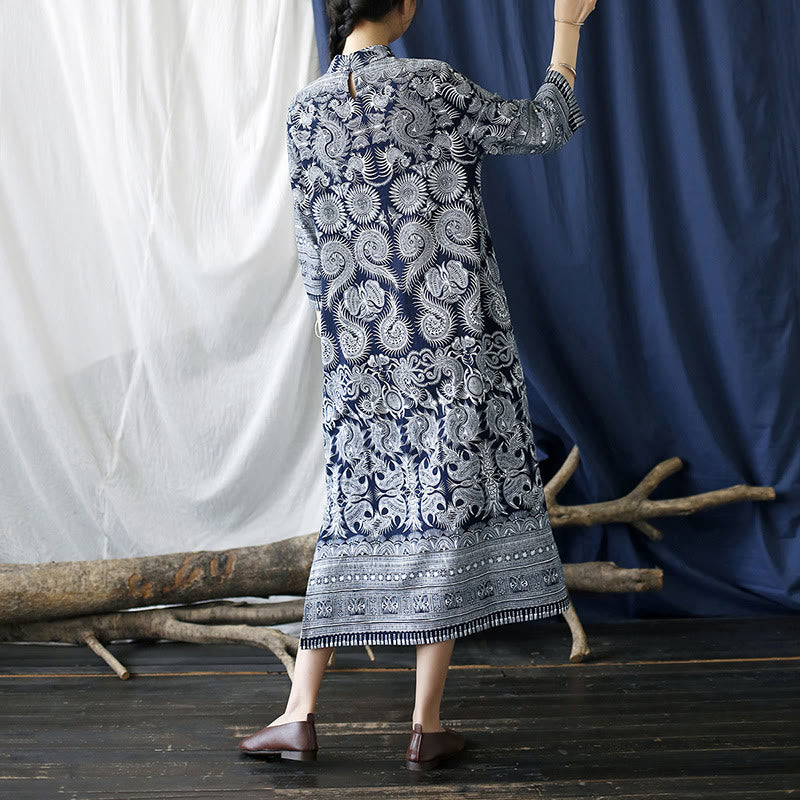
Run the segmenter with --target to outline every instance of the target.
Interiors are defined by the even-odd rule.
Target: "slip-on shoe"
[[[315,726],[314,714],[309,712],[306,721],[295,721],[273,726],[267,726],[256,733],[241,740],[238,745],[240,750],[246,754],[261,757],[278,755],[284,759],[304,761],[316,760],[318,747]]]
[[[445,727],[443,731],[431,732],[424,732],[420,723],[415,723],[406,755],[406,767],[411,770],[426,770],[436,767],[443,761],[461,752],[465,745],[465,738],[455,730]]]

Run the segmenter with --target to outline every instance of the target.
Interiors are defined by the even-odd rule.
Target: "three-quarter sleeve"
[[[323,304],[321,281],[321,271],[318,236],[309,201],[310,192],[308,192],[298,149],[292,134],[292,116],[290,111],[287,121],[287,153],[289,168],[289,177],[294,211],[295,235],[300,274],[308,300],[315,309],[321,309]]]
[[[571,86],[563,74],[556,70],[549,69],[534,98],[509,99],[482,87],[461,73],[451,69],[446,73],[443,94],[456,112],[456,128],[466,141],[472,143],[481,154],[546,154],[561,148],[586,121]]]

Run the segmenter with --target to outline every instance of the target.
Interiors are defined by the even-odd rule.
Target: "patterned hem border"
[[[362,631],[354,633],[342,633],[308,637],[301,636],[299,644],[300,649],[314,649],[332,647],[374,645],[412,645],[433,643],[466,636],[500,625],[544,618],[563,613],[569,609],[570,601],[568,596],[560,600],[544,605],[519,609],[510,609],[493,612],[466,623],[425,631]]]

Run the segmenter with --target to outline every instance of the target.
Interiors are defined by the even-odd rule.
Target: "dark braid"
[[[344,47],[345,41],[357,23],[362,19],[373,21],[378,21],[399,4],[401,0],[325,0],[326,11],[329,23],[329,47],[330,57],[341,53]]]

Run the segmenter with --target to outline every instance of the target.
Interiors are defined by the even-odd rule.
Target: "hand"
[[[596,0],[555,0],[554,5],[554,18],[564,20],[571,22],[583,22],[594,9],[596,4]]]

